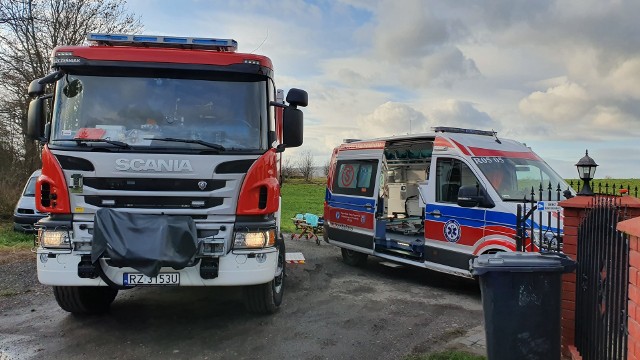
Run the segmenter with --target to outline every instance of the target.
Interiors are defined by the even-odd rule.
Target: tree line
[[[284,181],[293,178],[301,178],[308,182],[314,177],[316,170],[316,163],[313,156],[310,151],[305,151],[294,158],[284,155],[281,167],[281,174]],[[323,176],[328,176],[330,163],[327,161],[322,165],[321,170]]]

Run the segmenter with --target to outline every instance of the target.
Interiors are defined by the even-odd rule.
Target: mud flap
[[[109,209],[101,209],[96,212],[94,227],[91,261],[94,265],[103,256],[110,259],[110,264],[119,267],[130,267],[150,277],[157,276],[161,267],[183,268],[191,262],[197,253],[198,243],[195,223],[191,217],[185,216],[151,215],[122,212]]]

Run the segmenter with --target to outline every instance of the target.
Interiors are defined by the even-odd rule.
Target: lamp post
[[[588,154],[588,150],[585,151],[585,156],[581,158],[576,165],[578,173],[580,179],[583,180],[584,184],[578,195],[584,195],[588,196],[594,194],[590,186],[590,181],[594,178],[595,170],[598,165]]]

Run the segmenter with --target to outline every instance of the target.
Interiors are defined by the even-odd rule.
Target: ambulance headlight
[[[536,245],[534,246],[540,247],[540,235],[538,231],[533,231],[533,237],[532,235],[533,243]]]
[[[546,232],[542,234],[542,239],[540,236],[540,232],[538,231],[534,231],[533,234],[533,241],[536,246],[539,247],[543,246],[544,247],[557,247],[557,241],[553,233],[547,232]]]
[[[245,232],[239,231],[235,233],[234,240],[234,249],[239,249],[260,248],[274,246],[275,244],[275,230],[269,230],[265,231],[249,231]]]
[[[55,230],[39,229],[38,234],[38,238],[40,245],[44,248],[60,248],[71,249],[70,236],[69,231],[65,230]]]

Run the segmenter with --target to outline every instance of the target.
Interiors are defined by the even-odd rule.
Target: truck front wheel
[[[285,273],[285,249],[284,240],[281,238],[278,245],[278,255],[276,272],[273,280],[267,283],[258,285],[248,286],[244,287],[244,294],[245,306],[249,312],[257,314],[272,314],[277,311],[282,301],[283,297]]]
[[[365,265],[367,260],[367,254],[365,254],[351,250],[343,248],[341,248],[343,262],[347,264],[352,266],[356,266],[360,267]]]
[[[55,298],[58,304],[63,310],[76,314],[100,314],[108,311],[118,292],[118,290],[111,289],[110,287],[90,286],[83,287],[77,286],[53,286],[53,290]]]

